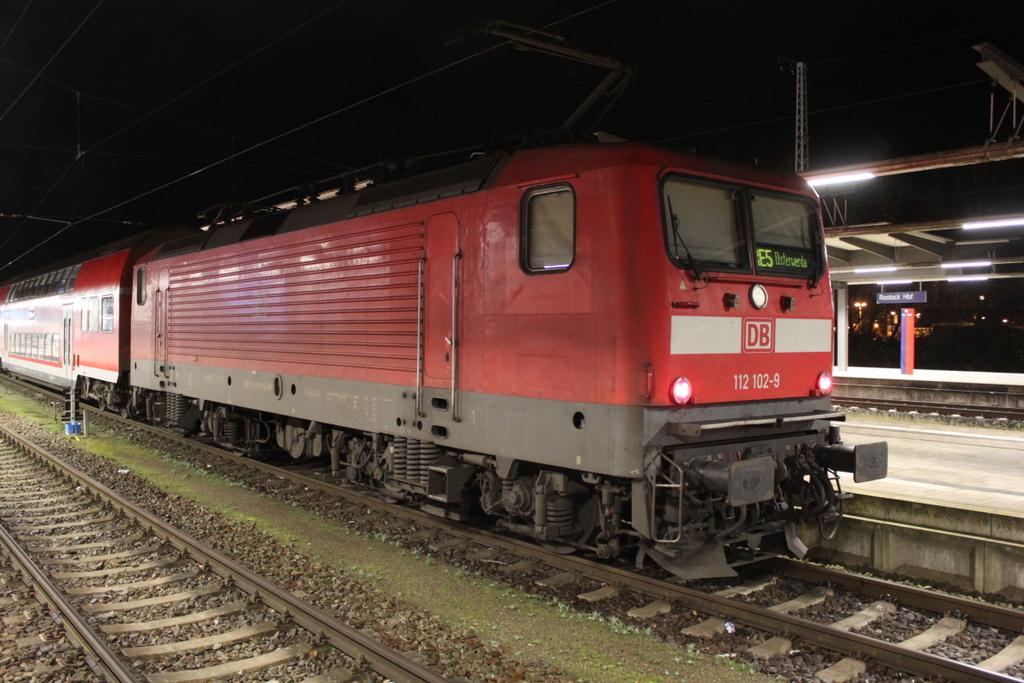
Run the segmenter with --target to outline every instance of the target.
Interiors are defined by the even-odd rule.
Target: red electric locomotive
[[[152,248],[136,261],[131,297],[130,390],[111,390],[117,409],[211,437],[227,447],[252,454],[276,445],[297,457],[330,456],[337,472],[370,482],[386,495],[456,519],[485,515],[506,529],[570,551],[582,548],[608,558],[633,550],[686,577],[730,575],[732,566],[777,549],[783,536],[800,552],[792,525],[802,520],[837,521],[840,509],[836,470],[853,472],[858,481],[885,476],[886,445],[842,446],[831,409],[832,303],[815,194],[800,178],[629,142],[523,150],[234,222]]]

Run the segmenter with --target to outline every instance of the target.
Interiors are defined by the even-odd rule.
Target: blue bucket
[[[65,424],[65,434],[69,436],[82,434],[82,423],[78,422],[70,422]]]

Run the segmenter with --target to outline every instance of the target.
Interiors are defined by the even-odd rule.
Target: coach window
[[[69,292],[73,291],[75,284],[77,276],[82,266],[80,264],[73,267],[68,278],[67,286],[66,291]]]
[[[808,277],[814,275],[819,258],[816,237],[819,228],[816,210],[812,204],[799,198],[758,192],[751,195],[751,213],[755,245],[755,261],[759,273],[795,277]]]
[[[66,267],[60,274],[57,292],[62,294],[67,292],[67,283],[70,273],[71,269]]]
[[[679,177],[669,177],[663,182],[662,201],[666,245],[671,259],[677,267],[690,269],[747,270],[745,232],[739,208],[741,194],[738,188],[710,183],[690,181]]]
[[[114,325],[114,304],[112,296],[104,296],[101,301],[101,330],[105,333],[109,333],[113,331]]]
[[[98,332],[100,325],[100,301],[99,297],[82,298],[83,307],[82,310],[82,332]]]
[[[572,188],[567,185],[533,189],[524,196],[522,212],[523,227],[522,236],[522,267],[529,272],[563,272],[573,264],[575,247],[575,197]]]

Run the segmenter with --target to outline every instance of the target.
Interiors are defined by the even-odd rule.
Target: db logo
[[[743,319],[743,351],[750,353],[767,353],[774,351],[774,321],[770,319]]]

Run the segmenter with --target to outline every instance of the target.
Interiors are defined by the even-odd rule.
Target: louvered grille
[[[417,342],[418,269],[423,250],[423,225],[418,223],[345,234],[321,240],[296,242],[289,239],[287,244],[261,243],[259,253],[248,251],[224,257],[212,251],[183,264],[170,268],[168,349],[171,354],[191,355],[208,359],[303,363],[320,366],[355,367],[415,372]]]

